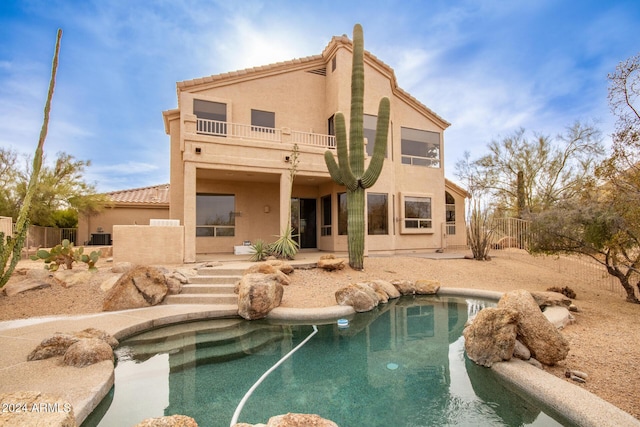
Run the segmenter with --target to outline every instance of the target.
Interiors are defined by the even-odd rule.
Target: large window
[[[197,132],[217,135],[222,136],[226,136],[227,105],[224,103],[205,101],[196,99],[194,101],[194,114],[197,118]]]
[[[348,214],[347,207],[347,193],[338,193],[338,235],[347,235]]]
[[[321,236],[330,236],[332,231],[331,228],[332,223],[331,212],[332,208],[331,203],[331,195],[321,197]]]
[[[369,157],[373,156],[375,144],[376,131],[377,123],[377,116],[364,114],[363,117],[363,136],[367,139],[366,152]],[[385,159],[387,156],[387,151],[385,147]]]
[[[402,163],[405,164],[431,167],[436,168],[440,168],[440,133],[408,128],[401,128],[401,145]]]
[[[202,237],[206,236],[211,237],[226,237],[235,235],[235,195],[213,194],[196,194],[196,236]]]
[[[367,193],[367,200],[368,230],[368,235],[385,235],[389,234],[388,227],[388,198],[387,194]]]
[[[251,109],[251,119],[252,131],[257,131],[272,132],[275,127],[275,113],[273,112],[257,110]]]
[[[405,233],[433,233],[432,214],[432,198],[428,196],[401,195],[402,205],[402,231]]]

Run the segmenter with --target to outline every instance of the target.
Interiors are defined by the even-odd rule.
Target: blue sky
[[[474,159],[486,152],[487,143],[520,129],[554,136],[576,121],[595,122],[608,140],[614,123],[607,101],[607,76],[620,62],[639,52],[640,4],[637,0],[582,0],[490,1],[476,0],[340,1],[178,0],[2,0],[0,10],[0,145],[31,155],[38,141],[57,27],[63,29],[60,63],[45,151],[50,162],[60,150],[92,163],[84,178],[102,192],[169,183],[169,139],[164,130],[161,111],[177,107],[175,82],[321,53],[333,35],[351,34],[354,22],[363,24],[366,48],[394,69],[399,85],[453,125],[445,131],[445,175],[455,180],[454,165],[468,150]]]

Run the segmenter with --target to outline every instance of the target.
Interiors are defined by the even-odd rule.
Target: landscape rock
[[[50,427],[77,427],[72,405],[66,400],[49,395],[34,391],[20,391],[18,392],[6,393],[0,394],[0,406],[3,410],[0,411],[0,426],[41,427],[45,426]]]
[[[436,294],[440,287],[440,282],[436,280],[420,279],[414,282],[407,280],[395,280],[391,282],[401,295],[429,295]]]
[[[111,289],[112,289],[115,284],[118,280],[120,276],[111,276],[106,279],[101,283],[100,288],[103,292],[107,292]]]
[[[111,267],[111,271],[114,273],[118,274],[122,274],[127,272],[131,270],[134,266],[134,264],[130,262],[118,262]]]
[[[338,425],[332,421],[323,418],[315,414],[309,414],[287,413],[289,414],[275,416],[270,418],[266,426],[271,427],[338,427]]]
[[[514,310],[519,313],[518,330],[518,339],[531,351],[531,355],[540,362],[547,365],[552,365],[566,358],[569,350],[569,346],[568,342],[557,329],[543,314],[533,297],[528,291],[522,290],[506,292],[498,302],[498,307],[508,309]]]
[[[244,274],[248,274],[257,273],[268,275],[274,275],[277,279],[282,285],[287,286],[290,284],[290,280],[288,276],[277,267],[266,262],[262,262],[252,266],[245,270]]]
[[[58,270],[52,275],[56,283],[66,288],[78,285],[87,284],[91,279],[93,273],[87,270]]]
[[[415,294],[420,295],[432,295],[437,293],[440,288],[440,282],[436,280],[420,279],[415,282]]]
[[[70,346],[83,339],[99,339],[105,342],[114,350],[118,345],[118,341],[111,335],[104,331],[93,328],[88,328],[81,331],[69,333],[56,333],[50,337],[43,340],[27,357],[27,361],[39,360],[64,355]]]
[[[284,291],[278,275],[274,274],[250,273],[242,276],[236,287],[238,295],[238,314],[249,321],[266,317],[269,312],[280,305]]]
[[[515,345],[513,353],[513,357],[526,361],[530,359],[531,357],[531,353],[527,347],[520,341],[516,339]]]
[[[134,427],[198,427],[197,422],[192,418],[188,416],[182,415],[174,415],[170,416],[166,416],[146,419],[135,425]]]
[[[103,311],[112,311],[153,306],[159,304],[167,294],[169,289],[163,272],[158,268],[146,266],[137,266],[122,275],[116,283],[108,292],[105,296],[103,304]]]
[[[401,295],[413,295],[415,291],[415,287],[414,282],[407,280],[393,280],[391,283],[397,290]]]
[[[48,270],[44,268],[34,268],[32,269],[28,269],[26,273],[26,277],[28,280],[37,281],[47,281],[52,275],[52,273]]]
[[[42,281],[24,280],[19,282],[11,283],[6,284],[3,288],[4,293],[9,297],[17,295],[27,291],[48,288],[51,286],[49,283]]]
[[[330,255],[325,255],[321,256],[317,263],[317,267],[326,271],[331,271],[340,270],[344,269],[345,265],[345,259],[337,258],[333,255],[329,254]]]
[[[103,340],[96,338],[88,338],[86,339],[81,339],[70,346],[65,353],[63,360],[66,365],[77,367],[83,367],[107,360],[114,361],[113,348]]]
[[[385,304],[389,302],[389,297],[382,287],[379,286],[372,282],[365,282],[361,283],[357,283],[363,285],[369,288],[375,292],[377,297],[378,297],[378,304]]]
[[[519,315],[517,311],[506,308],[495,308],[491,307],[482,309],[476,316],[472,323],[464,329],[463,334],[465,341],[465,349],[469,358],[479,365],[491,367],[493,363],[511,359],[515,349]]]
[[[398,298],[401,296],[400,292],[389,281],[377,279],[370,282],[373,286],[384,291],[387,295],[389,299],[393,299]]]
[[[176,295],[181,293],[182,289],[182,282],[177,278],[173,276],[170,276],[166,275],[165,278],[166,283],[168,288],[168,290],[167,294],[170,295]]]
[[[352,306],[356,312],[363,312],[370,311],[378,305],[379,299],[375,292],[369,286],[359,286],[356,284],[350,284],[340,289],[335,293],[335,297],[338,304],[344,306]]]
[[[537,291],[532,291],[534,292],[530,292],[536,302],[542,311],[545,307],[557,306],[568,307],[572,304],[572,300],[567,297],[562,293],[546,291],[541,292]]]
[[[285,274],[289,275],[293,273],[294,269],[292,265],[284,261],[280,260],[267,260],[266,263],[273,266]]]
[[[562,329],[568,325],[573,323],[575,319],[569,311],[569,309],[563,306],[549,306],[544,309],[543,314],[557,329]]]

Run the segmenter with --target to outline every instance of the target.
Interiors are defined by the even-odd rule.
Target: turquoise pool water
[[[313,325],[277,324],[261,321],[249,322],[231,319],[181,324],[146,332],[122,342],[118,350],[115,387],[83,426],[130,426],[146,418],[174,414],[185,414],[195,418],[200,426],[228,426],[236,412],[239,422],[264,423],[272,416],[289,412],[314,413],[334,421],[341,426],[543,426],[567,425],[555,414],[547,414],[537,406],[531,398],[522,397],[497,380],[488,369],[479,367],[466,359],[461,334],[466,320],[489,302],[456,298],[426,297],[403,297],[368,313],[358,314],[349,319],[349,328],[339,328],[336,322],[317,326],[317,332],[263,381],[237,410],[239,404],[258,379],[284,356],[314,332]]]

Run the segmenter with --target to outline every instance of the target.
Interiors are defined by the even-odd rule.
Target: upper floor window
[[[327,133],[328,135],[335,136],[335,115],[332,115],[328,120],[328,124]]]
[[[401,151],[403,164],[417,165],[438,168],[440,167],[440,133],[408,128],[401,128],[401,129]]]
[[[235,235],[235,196],[223,194],[196,194],[196,236],[223,237]]]
[[[275,113],[267,111],[257,110],[251,109],[251,119],[252,131],[257,131],[272,132],[274,131],[270,130],[275,128]]]
[[[226,135],[227,105],[223,103],[194,99],[193,113],[197,118],[197,132],[222,136]]]
[[[373,156],[375,142],[377,122],[377,116],[364,114],[363,117],[363,126],[364,130],[363,135],[367,139],[366,152],[369,157]],[[385,158],[387,158],[387,151],[385,148]]]

